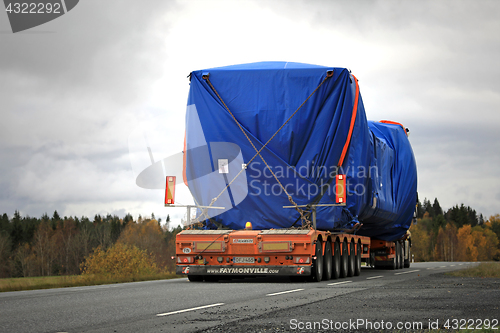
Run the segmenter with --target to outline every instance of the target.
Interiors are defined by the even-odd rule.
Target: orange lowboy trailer
[[[277,276],[288,276],[294,279],[307,279],[319,281],[360,275],[362,261],[374,267],[389,266],[392,270],[410,266],[410,243],[409,232],[403,239],[393,242],[375,240],[368,237],[350,234],[316,230],[286,229],[256,230],[247,229],[245,230],[185,230],[178,234],[176,240],[176,252],[177,274],[187,275],[190,281],[210,281],[238,277]]]

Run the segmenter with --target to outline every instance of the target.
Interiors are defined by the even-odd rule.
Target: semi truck
[[[189,74],[190,88],[187,106],[182,179],[192,194],[195,204],[188,206],[187,227],[176,236],[176,273],[187,276],[190,281],[213,281],[238,277],[287,276],[294,280],[310,280],[319,281],[360,275],[363,261],[368,267],[409,268],[411,259],[411,236],[408,230],[413,220],[417,196],[417,178],[415,158],[408,137],[410,131],[400,123],[386,120],[377,122],[367,120],[357,78],[348,69],[287,62],[261,62],[194,71]],[[165,207],[175,206],[176,177],[166,177]]]

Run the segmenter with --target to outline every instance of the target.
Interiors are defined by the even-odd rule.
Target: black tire
[[[336,240],[334,244],[333,263],[333,271],[332,278],[337,280],[340,276],[341,270],[341,261],[340,248],[340,244],[338,240]]]
[[[323,258],[324,265],[323,276],[323,280],[327,281],[331,279],[332,278],[333,270],[333,264],[332,251],[331,242],[327,241],[325,245],[325,248]]]
[[[400,251],[398,245],[400,243],[396,242],[395,243],[395,257],[391,260],[393,261],[391,267],[389,267],[393,270],[395,270],[399,268],[399,253]]]
[[[372,251],[370,254],[370,264],[371,268],[376,268],[375,261],[375,255]]]
[[[199,282],[203,281],[203,276],[199,275],[189,275],[188,273],[188,277],[187,275],[189,281],[192,282]]]
[[[411,258],[411,248],[408,243],[408,259],[404,259],[404,268],[410,268]]]
[[[323,259],[322,242],[319,240],[317,240],[316,243],[315,255],[316,257],[315,261],[313,263],[313,272],[312,276],[313,280],[318,281],[316,282],[321,282],[323,277],[323,263],[324,265]]]
[[[402,251],[401,244],[400,242],[396,242],[396,269],[400,269],[402,267],[401,262],[401,253]]]
[[[356,259],[354,275],[357,276],[359,276],[361,272],[361,250],[362,252],[361,244],[359,243],[357,244],[356,245]]]
[[[342,243],[341,263],[340,277],[343,278],[347,277],[348,271],[348,256],[349,258],[348,251],[347,240],[344,240]]]
[[[355,247],[354,242],[351,242],[349,248],[349,254],[348,273],[348,277],[350,277],[354,276],[356,262],[355,251]]]
[[[404,246],[403,244],[398,242],[400,245],[400,256],[399,265],[399,269],[403,269],[404,265]]]

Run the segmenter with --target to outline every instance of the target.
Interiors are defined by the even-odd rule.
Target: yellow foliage
[[[458,252],[458,256],[457,260],[462,261],[477,261],[478,254],[478,250],[474,243],[474,238],[472,235],[472,227],[469,225],[465,225],[459,229],[457,236],[459,245]]]
[[[412,252],[414,256],[416,261],[428,261],[432,259],[429,251],[430,245],[430,237],[428,232],[425,227],[421,222],[416,224],[412,224],[410,231],[412,236]]]
[[[118,243],[130,245],[134,246],[151,254],[152,257],[157,266],[163,269],[165,268],[169,259],[166,247],[167,247],[161,227],[155,219],[150,220],[146,219],[138,222],[132,222],[128,223],[118,239]]]
[[[498,246],[499,242],[498,238],[494,232],[489,227],[483,228],[477,227],[472,228],[472,235],[474,239],[475,244],[478,249],[478,261],[485,261],[490,260],[495,257],[498,251]]]
[[[457,249],[458,245],[457,234],[457,229],[453,223],[448,223],[444,229],[440,226],[436,240],[436,243],[434,251],[434,260],[445,261],[453,261],[457,260]]]
[[[124,276],[153,274],[158,273],[158,268],[146,251],[140,249],[135,246],[128,245],[120,243],[117,243],[105,251],[100,247],[96,248],[96,250],[85,259],[81,266],[83,276],[92,274],[97,275]]]

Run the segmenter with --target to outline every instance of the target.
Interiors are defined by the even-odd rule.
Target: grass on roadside
[[[178,278],[179,276],[172,273],[158,273],[158,274],[135,276],[119,276],[85,275],[63,276],[35,277],[13,278],[8,278],[0,279],[0,292],[55,288],[97,285],[119,283],[142,281],[156,280]]]
[[[452,276],[461,277],[470,277],[493,278],[500,278],[500,262],[487,262],[485,263],[481,263],[476,266],[462,270],[454,271],[445,274]]]

